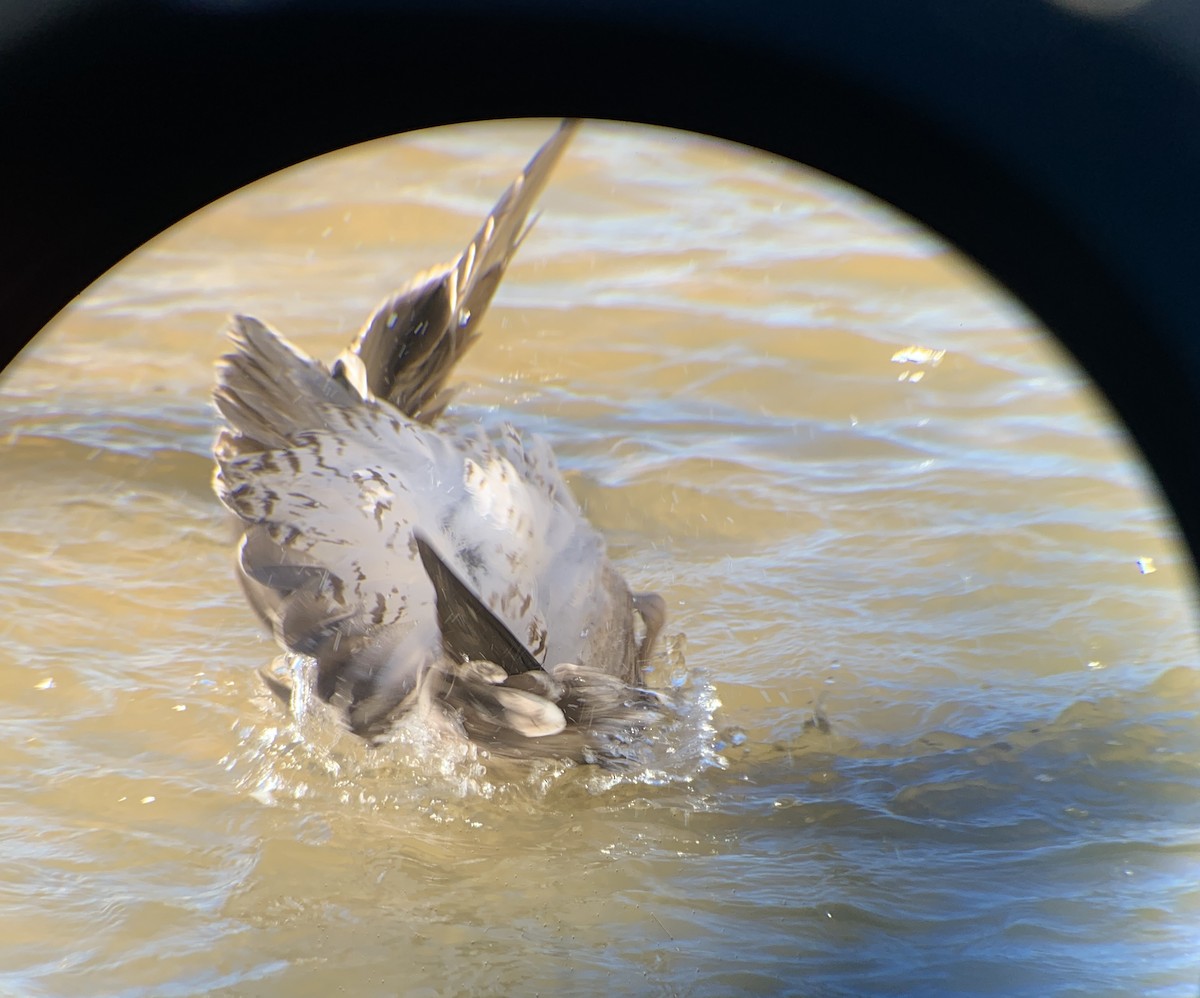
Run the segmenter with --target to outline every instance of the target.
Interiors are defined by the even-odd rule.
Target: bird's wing
[[[253,318],[237,317],[230,335],[235,349],[220,360],[214,400],[229,424],[215,444],[217,495],[246,525],[238,560],[247,597],[284,647],[318,660],[317,693],[345,704],[352,728],[365,734],[378,729],[435,665],[447,666],[434,591],[413,535],[419,532],[467,591],[458,611],[477,599],[525,650],[528,660],[513,646],[508,661],[574,664],[638,681],[630,591],[606,559],[603,541],[574,504],[546,442],[507,427],[494,442],[477,431],[430,427],[447,402],[445,383],[451,369],[477,336],[479,322],[526,231],[532,205],[578,125],[568,121],[546,142],[498,202],[475,237],[451,265],[420,276],[382,305],[330,371]],[[471,702],[514,707],[480,714],[517,717],[534,691],[516,690],[495,695],[486,690]],[[537,711],[511,724],[518,733],[555,726]]]
[[[235,349],[220,362],[216,402],[231,424],[217,439],[215,486],[220,500],[247,524],[238,559],[248,597],[284,647],[318,659],[320,695],[344,699],[356,730],[376,723],[409,693],[421,674],[441,653],[433,589],[412,536],[419,531],[488,609],[495,614],[539,663],[581,660],[592,628],[601,629],[612,611],[602,581],[611,573],[600,536],[587,524],[565,486],[547,444],[509,428],[494,442],[475,430],[452,436],[410,420],[386,403],[343,396],[337,379],[257,320],[240,317],[230,333]]]
[[[577,128],[578,121],[568,120],[546,141],[498,201],[473,239],[451,264],[423,272],[382,303],[347,350],[343,351],[333,366],[334,374],[364,395],[387,400],[403,412],[424,422],[433,422],[451,399],[444,386],[451,369],[479,336],[479,323],[527,230],[528,214]]]
[[[444,440],[351,393],[319,365],[258,321],[239,316],[230,334],[235,350],[220,361],[215,401],[229,423],[213,447],[218,466],[213,484],[221,501],[248,525],[239,549],[239,567],[249,601],[285,648],[315,657],[319,664],[317,687],[323,698],[343,700],[356,730],[367,728],[403,699],[440,652],[431,587],[412,543],[411,530],[439,508],[425,498],[441,482],[460,477],[461,459]]]

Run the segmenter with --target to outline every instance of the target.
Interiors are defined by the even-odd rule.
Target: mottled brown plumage
[[[493,440],[446,412],[452,368],[479,335],[479,322],[527,229],[531,207],[577,126],[566,121],[516,178],[467,247],[450,265],[422,273],[378,308],[348,349],[327,369],[254,318],[235,317],[230,334],[234,349],[220,360],[214,400],[226,422],[214,446],[216,494],[246,524],[239,550],[239,572],[248,600],[283,648],[316,660],[314,693],[342,710],[352,731],[373,739],[407,710],[504,752],[618,763],[630,742],[671,708],[662,696],[641,689],[643,667],[665,618],[664,603],[654,593],[634,596],[607,558],[602,538],[586,521],[563,481],[548,443],[509,426]],[[268,674],[268,684],[283,697],[287,681]]]

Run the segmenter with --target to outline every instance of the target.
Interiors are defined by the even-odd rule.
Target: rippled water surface
[[[256,314],[318,356],[332,357],[380,298],[417,270],[453,256],[550,127],[546,123],[443,131],[377,143],[296,169],[215,205],[144,248],[67,310],[0,381],[1,778],[4,784],[0,992],[15,995],[442,995],[478,993],[1195,995],[1200,978],[1200,687],[1190,566],[1148,478],[1088,384],[1024,314],[922,232],[821,177],[700,139],[588,124],[566,156],[462,374],[458,412],[494,427],[507,418],[552,440],[575,491],[632,583],[668,598],[672,642],[654,681],[678,687],[688,715],[653,745],[644,768],[619,777],[586,767],[523,766],[425,742],[410,730],[380,750],[365,749],[319,710],[291,718],[261,691],[254,671],[276,653],[245,606],[231,567],[232,526],[210,492],[211,368],[229,312]]]

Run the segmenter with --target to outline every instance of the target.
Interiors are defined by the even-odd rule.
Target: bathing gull
[[[578,125],[565,121],[516,178],[457,260],[417,276],[378,308],[349,347],[327,368],[256,319],[237,315],[231,322],[232,351],[219,360],[214,400],[226,423],[214,443],[216,495],[245,525],[238,549],[238,570],[248,601],[285,650],[309,658],[312,692],[338,709],[353,732],[375,742],[405,714],[460,734],[503,754],[619,764],[648,727],[671,711],[666,697],[643,688],[643,670],[665,618],[665,602],[655,593],[634,594],[607,558],[604,540],[582,515],[545,440],[508,426],[492,437],[446,408],[452,393],[445,384],[456,362],[478,338],[480,321],[516,249],[529,231],[528,213]],[[264,680],[283,699],[291,695],[286,675],[263,669]]]

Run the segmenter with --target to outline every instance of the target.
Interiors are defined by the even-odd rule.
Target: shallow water
[[[381,297],[417,270],[453,255],[550,127],[544,123],[452,130],[381,142],[292,171],[215,205],[146,246],[68,309],[0,381],[0,583],[6,609],[0,658],[0,777],[5,787],[1,993],[20,995],[623,993],[1194,995],[1200,982],[1200,690],[1191,566],[1146,474],[1086,382],[1024,313],[921,231],[817,175],[693,137],[588,124],[566,155],[461,376],[459,411],[492,427],[508,419],[551,438],[576,492],[632,583],[667,597],[674,648],[654,676],[685,699],[687,716],[653,746],[645,768],[618,777],[585,767],[520,766],[402,736],[372,752],[318,712],[292,719],[260,690],[254,670],[276,654],[244,604],[230,566],[234,529],[210,492],[211,368],[229,312],[256,314],[316,355],[331,358]]]

